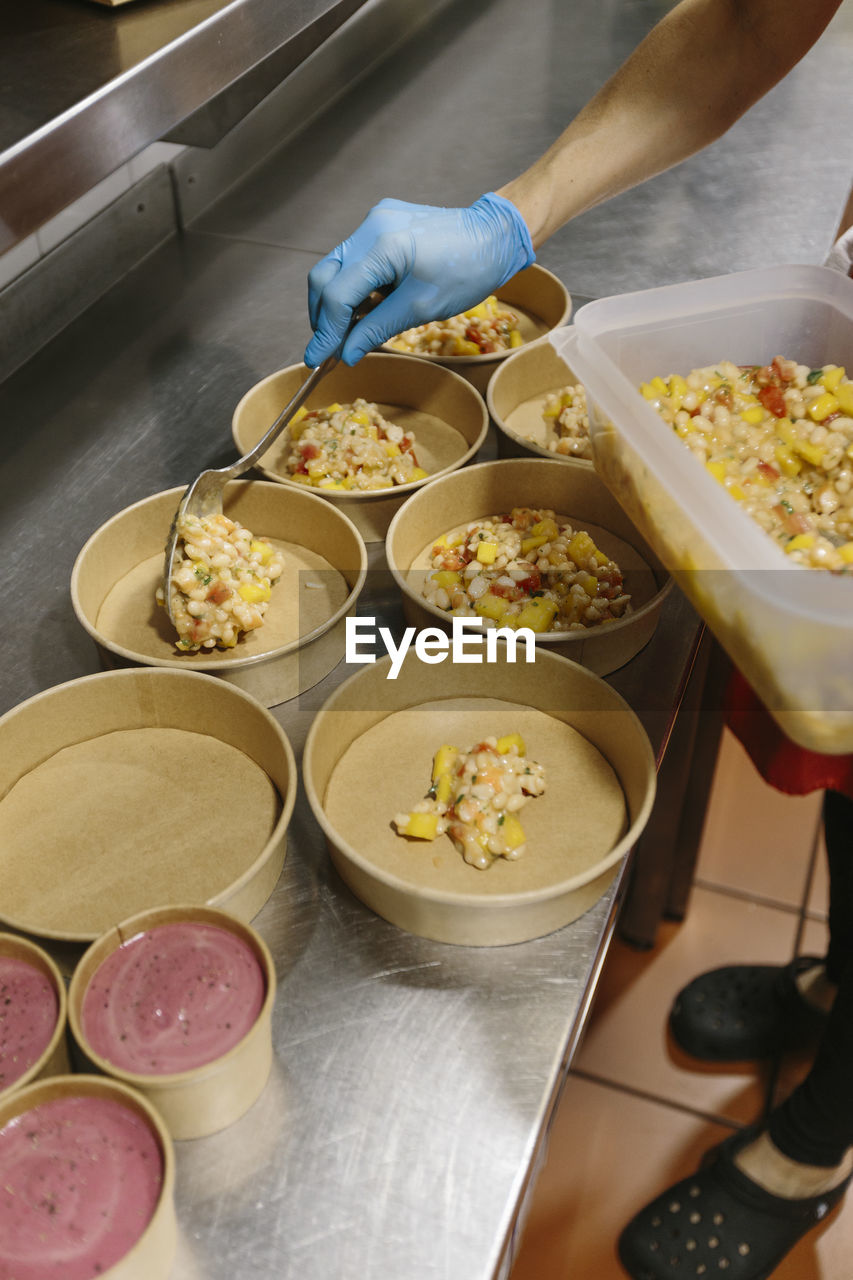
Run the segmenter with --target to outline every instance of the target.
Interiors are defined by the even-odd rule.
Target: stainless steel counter
[[[233,457],[229,428],[232,406],[253,381],[299,357],[308,335],[304,279],[310,264],[382,194],[449,201],[474,197],[535,155],[666,7],[651,0],[529,0],[456,4],[413,46],[177,240],[166,246],[0,387],[0,522],[6,583],[0,711],[48,685],[96,670],[96,654],[71,613],[67,580],[85,536],[121,507]],[[299,795],[283,878],[256,922],[274,952],[280,985],[274,1020],[275,1066],[269,1086],[249,1115],[220,1136],[179,1145],[177,1191],[182,1240],[171,1280],[490,1280],[500,1268],[567,1062],[573,1053],[612,925],[616,889],[570,928],[526,945],[477,951],[430,943],[402,933],[362,908],[334,874],[303,796]],[[548,244],[540,259],[561,275],[576,298],[774,260],[821,260],[846,194],[851,166],[839,152],[853,134],[853,104],[838,93],[839,70],[853,43],[853,15],[849,2],[810,58],[724,141],[680,170],[579,221]],[[612,679],[640,714],[658,753],[664,746],[698,637],[698,621],[678,595],[672,596],[653,643]],[[343,673],[341,667],[318,688],[275,711],[298,750],[317,705]],[[369,586],[378,610],[393,620],[398,604],[381,574]]]
[[[143,149],[198,112],[194,127],[185,124],[180,139],[210,145],[257,103],[363,4],[362,0],[225,0],[172,0],[107,8],[81,0],[36,0],[3,6],[0,16],[0,254]]]

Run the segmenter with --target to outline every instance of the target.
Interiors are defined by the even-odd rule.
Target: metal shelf
[[[364,4],[365,0],[236,0],[152,0],[110,9],[80,0],[32,0],[27,5],[5,6],[0,18],[0,254],[10,248],[152,142],[163,138],[211,146]]]

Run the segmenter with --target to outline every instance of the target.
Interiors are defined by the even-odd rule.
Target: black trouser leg
[[[802,1163],[831,1167],[838,1164],[853,1141],[853,801],[837,793],[826,792],[824,802],[824,829],[828,856],[830,883],[830,944],[827,956],[827,973],[838,985],[838,992],[812,1068],[806,1079],[770,1117],[769,1131],[772,1141],[784,1154]]]

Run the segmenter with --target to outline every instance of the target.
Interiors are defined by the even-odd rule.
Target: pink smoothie
[[[58,999],[52,983],[44,973],[33,965],[15,957],[0,955],[0,1090],[7,1088],[21,1077],[38,1059],[46,1049],[55,1030],[58,1016]]]
[[[47,1101],[10,1121],[0,1131],[0,1280],[93,1280],[125,1255],[140,1237],[152,1217],[159,1198],[163,1174],[163,1159],[157,1140],[145,1121],[133,1110],[108,1098],[81,1095]]]
[[[255,953],[245,941],[226,929],[197,921],[161,925],[135,936],[112,952],[95,973],[85,993],[81,1013],[83,1032],[96,1053],[116,1067],[141,1075],[171,1074],[198,1067],[222,1056],[243,1038],[256,1021],[266,996],[265,977]]]

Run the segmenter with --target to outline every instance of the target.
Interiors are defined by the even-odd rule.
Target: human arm
[[[348,364],[400,330],[430,319],[444,318],[478,302],[507,279],[507,247],[513,248],[515,271],[533,260],[533,251],[568,220],[681,161],[714,140],[786,74],[809,49],[839,7],[841,0],[682,0],[655,28],[549,149],[527,171],[497,191],[502,216],[480,219],[482,198],[468,209],[439,209],[383,200],[355,233],[323,259],[309,274],[309,311],[315,334],[305,358],[313,365],[340,345],[353,307],[375,287],[394,285],[391,296],[353,330],[342,351]]]

